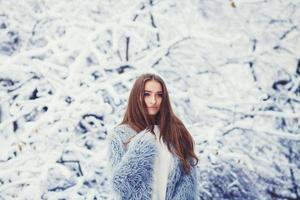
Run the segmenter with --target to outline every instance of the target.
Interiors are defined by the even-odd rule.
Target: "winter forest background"
[[[110,131],[121,119],[133,81],[140,73],[151,72],[161,75],[167,84],[175,112],[184,122],[194,137],[199,158],[199,185],[201,199],[260,199],[297,200],[300,196],[300,0],[129,0],[91,0],[87,1],[75,0],[66,1],[58,0],[0,0],[0,199],[110,199],[110,194],[107,179],[106,156],[106,138]]]

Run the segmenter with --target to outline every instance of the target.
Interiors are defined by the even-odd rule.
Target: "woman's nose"
[[[152,96],[150,100],[150,101],[152,104],[156,103],[156,97],[154,96]]]

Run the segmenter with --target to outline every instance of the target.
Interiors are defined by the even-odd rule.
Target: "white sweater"
[[[152,200],[165,200],[166,194],[167,183],[169,172],[170,172],[173,165],[172,155],[168,149],[166,144],[161,140],[159,139],[160,133],[159,127],[155,124],[154,131],[154,132],[156,136],[156,143],[158,151],[158,153],[156,156],[154,164],[153,185],[153,189]]]

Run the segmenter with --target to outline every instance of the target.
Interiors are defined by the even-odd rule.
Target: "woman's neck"
[[[156,115],[153,115],[149,116],[149,117],[151,124],[156,125],[160,124],[159,123],[157,119],[157,116]]]

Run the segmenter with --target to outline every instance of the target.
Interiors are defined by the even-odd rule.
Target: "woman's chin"
[[[157,114],[159,112],[150,111],[149,113],[148,111],[148,115],[153,116]]]
[[[157,114],[155,113],[149,113],[150,116],[155,116]]]

